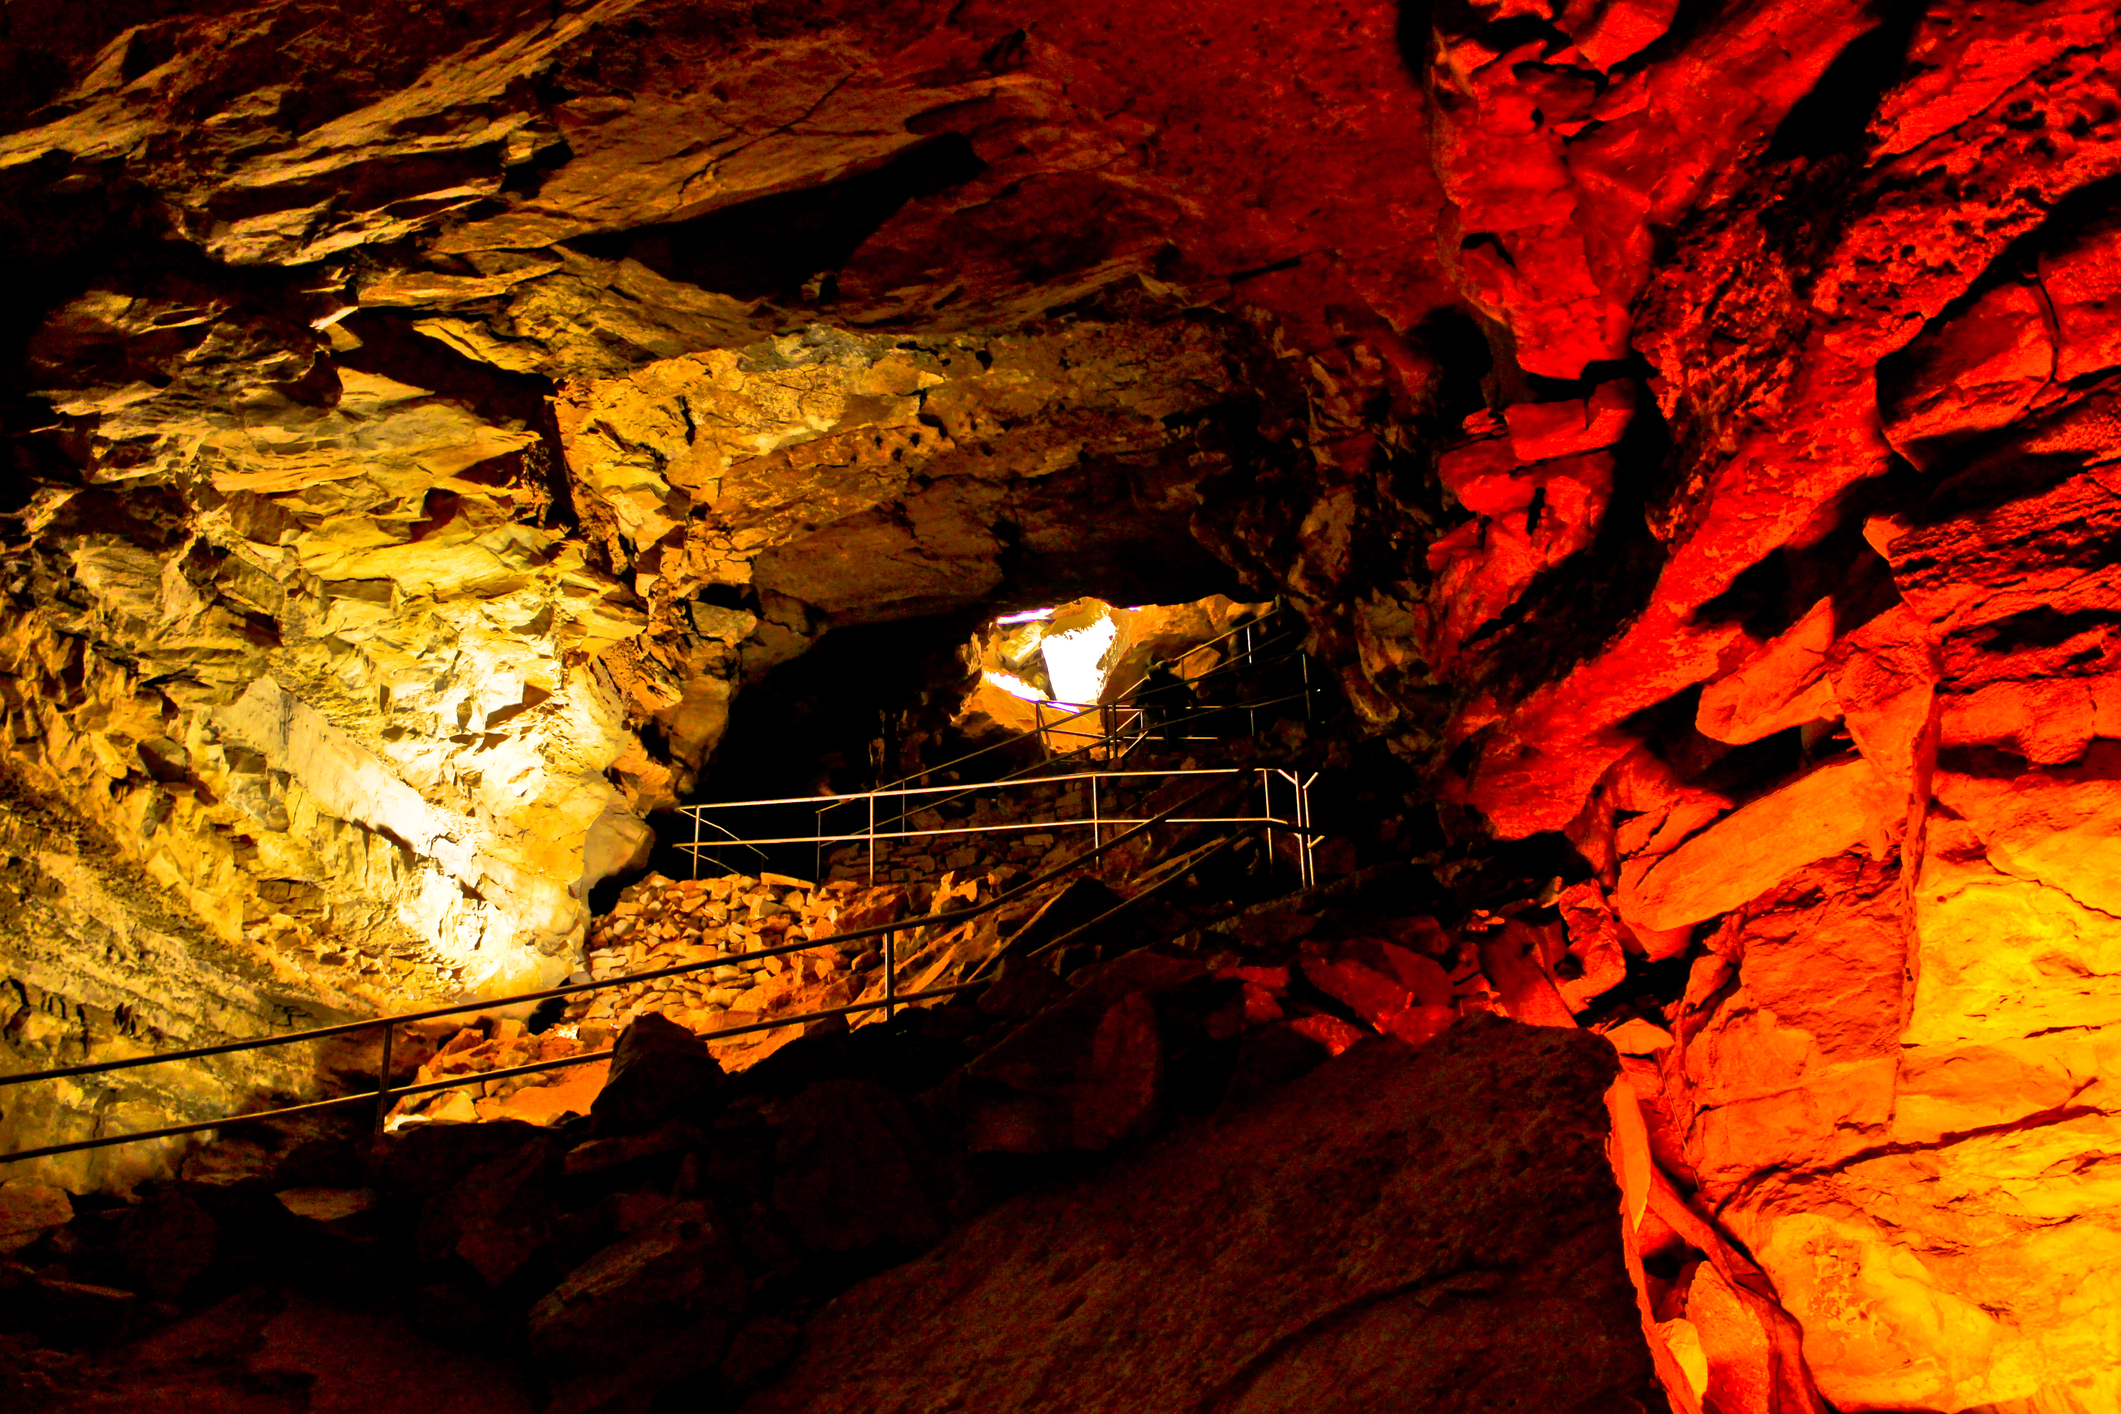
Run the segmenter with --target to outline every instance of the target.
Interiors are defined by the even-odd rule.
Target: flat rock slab
[[[1601,1096],[1617,1072],[1612,1047],[1588,1033],[1476,1017],[1420,1050],[1383,1038],[1364,1043],[1249,1107],[1154,1144],[1107,1170],[1013,1198],[920,1259],[858,1286],[819,1315],[788,1373],[745,1405],[745,1414],[924,1411],[1261,1414],[1265,1411],[1539,1411],[1543,1414],[1665,1412],[1623,1260],[1618,1193],[1604,1151],[1608,1123]]]

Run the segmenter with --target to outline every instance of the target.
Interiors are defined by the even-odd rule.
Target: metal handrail
[[[1153,730],[1162,732],[1172,725],[1182,725],[1226,712],[1243,711],[1254,714],[1258,710],[1308,698],[1310,691],[1307,674],[1304,692],[1254,702],[1213,705],[1182,714]],[[1045,759],[1034,761],[1014,771],[990,781],[941,787],[915,788],[921,790],[957,790],[963,795],[970,795],[980,790],[1027,780],[1059,780],[1065,777],[1039,775],[1056,763],[1050,755]],[[1041,722],[1035,731],[1042,736],[1054,731],[1080,716],[1115,705],[1135,705],[1122,702],[1115,704],[1091,704],[1080,712],[1059,718],[1050,723]],[[843,797],[823,797],[828,801],[848,800],[896,792],[906,782],[919,777],[909,775],[893,785],[878,787],[874,791]],[[688,812],[706,811],[759,802],[716,802],[683,808]],[[988,751],[997,750],[1014,743],[1003,741],[957,759],[961,762]],[[1234,659],[1200,676],[1202,680],[1240,660]],[[947,769],[954,763],[945,763],[920,774],[924,775]],[[1188,741],[1213,740],[1217,738],[1188,736],[1178,739]],[[829,803],[819,807],[817,812],[821,817],[833,805]],[[1145,729],[1135,737],[1136,742],[1144,738],[1151,729]],[[1092,741],[1102,739],[1110,742],[1110,737],[1090,737]],[[817,800],[821,797],[801,797],[802,801]],[[776,803],[800,803],[793,799]],[[1269,663],[1286,661],[1282,659],[1269,659]],[[1301,659],[1301,652],[1288,656]]]
[[[732,831],[717,822],[709,820],[698,814],[693,814],[694,838],[692,843],[693,857],[698,860],[702,843],[699,837],[702,827],[715,829],[725,836],[729,843],[746,846],[758,858],[762,865],[770,863],[770,857],[761,849],[742,840]],[[715,863],[729,873],[738,873],[734,868],[716,858]]]
[[[944,770],[952,769],[967,762],[1014,744],[1009,740],[978,748],[959,757],[923,769],[876,788],[880,791],[890,790],[915,780],[922,779]],[[1255,656],[1280,642],[1301,640],[1304,635],[1302,630],[1292,630],[1278,639],[1272,639],[1203,673],[1196,681],[1204,679]],[[1213,646],[1271,619],[1271,614],[1262,619],[1249,620],[1226,631],[1221,635],[1190,648],[1177,659],[1158,660],[1167,666],[1202,648]],[[1081,711],[1059,719],[1048,725],[1049,729],[1114,704],[1094,704]],[[1125,702],[1129,699],[1124,694],[1120,701]]]
[[[240,1124],[361,1104],[379,1104],[384,1098],[399,1098],[607,1060],[615,1056],[615,1048],[451,1078],[344,1096],[263,1111],[133,1133],[65,1143],[0,1155],[1,1164],[225,1128]],[[984,981],[974,981],[900,995],[895,998],[848,1005],[698,1034],[702,1041],[716,1040],[834,1016],[848,1015],[957,994],[991,985]]]
[[[374,1104],[379,1130],[391,1097],[444,1089],[610,1058],[610,1050],[411,1087],[395,1087],[389,1084],[390,1039],[399,1025],[660,980],[727,965],[724,957],[615,977],[286,1034],[153,1055],[0,1076],[0,1087],[122,1070],[301,1043],[384,1028],[383,1056],[375,1091],[184,1125],[0,1154],[0,1164],[185,1134],[361,1102]],[[886,996],[876,1002],[788,1016],[701,1036],[706,1040],[880,1008],[891,1014],[901,1004],[967,989],[971,984],[899,997],[895,987],[896,947],[892,935],[938,925],[953,927],[1014,902],[1036,889],[1084,866],[1212,793],[1212,784],[1119,836],[983,903],[922,919],[901,920],[743,954],[746,959],[774,957],[885,934]]]
[[[1034,957],[1061,947],[1145,899],[1152,896],[1245,837],[1250,832],[1241,828],[1227,831],[1206,847],[1198,847],[1189,853],[1190,861],[1185,869],[1175,870],[1156,882],[1120,900],[1112,907],[1063,934],[1031,949],[1021,956]],[[997,954],[976,966],[970,975],[974,980],[1002,958]]]
[[[824,834],[822,809],[818,814],[818,825],[811,835],[746,837],[737,842],[752,846],[808,844],[819,851],[820,863],[826,846],[866,842],[871,846],[872,871],[878,841],[1014,832],[1018,833],[1087,826],[1093,830],[1093,843],[1101,843],[1102,830],[1145,823],[1129,816],[1105,818],[1096,801],[1098,782],[1146,778],[1163,780],[1187,776],[1241,777],[1250,773],[1271,773],[1289,781],[1295,792],[1295,818],[1286,818],[1274,812],[1271,784],[1266,790],[1266,808],[1262,814],[1173,817],[1164,823],[1259,825],[1281,829],[1307,840],[1311,826],[1307,791],[1316,774],[1302,778],[1289,771],[1270,767],[1214,767],[1200,768],[1080,771],[1065,775],[1030,778],[1019,777],[973,786],[918,787],[827,797],[835,805],[870,803],[867,826],[856,832]],[[1060,785],[1075,781],[1091,782],[1091,814],[1072,819],[1051,818],[909,828],[908,796],[945,796],[921,808],[933,811],[983,791],[1004,791],[1014,787]],[[800,804],[819,797],[785,797],[756,801],[720,803],[713,809]],[[895,825],[879,828],[877,802],[888,797],[897,799]],[[1307,847],[1299,851],[1298,872],[1307,887],[1312,881],[1313,870]],[[722,846],[694,844],[680,847],[694,852],[695,866],[705,852]]]
[[[1060,784],[1073,780],[1120,777],[1169,777],[1203,775],[1235,775],[1266,768],[1251,766],[1238,766],[1108,771],[1081,771],[1071,774],[1024,779],[1011,777],[971,785],[959,784],[925,787],[879,787],[874,790],[824,796],[816,795],[715,803],[685,808],[707,810],[732,809],[753,806],[854,802],[885,795],[961,794],[1020,785]],[[745,843],[743,838],[732,838],[732,843]]]
[[[900,797],[916,794],[953,794],[953,798],[963,798],[984,790],[1017,784],[1057,782],[1083,777],[1038,774],[1055,764],[1051,759],[1033,762],[992,781],[940,786],[911,787],[905,784],[1013,743],[1002,741],[894,783],[862,792],[700,803],[681,807],[680,813],[691,817],[695,824],[693,842],[677,846],[691,854],[696,866],[703,857],[729,873],[729,867],[706,852],[721,845],[700,840],[700,828],[703,824],[718,830],[732,844],[742,845],[765,859],[757,844],[840,843],[853,838],[871,838],[870,831],[857,836],[824,836],[816,831],[810,836],[747,839],[707,817],[708,812],[740,808],[803,805],[815,805],[821,830],[823,814],[841,804],[893,795]],[[1164,726],[1179,725],[1234,711],[1253,711],[1309,698],[1308,677],[1305,691],[1257,701],[1201,707],[1169,720]],[[1116,704],[1093,704],[1078,712],[1041,725],[1042,734],[1084,715]],[[1242,660],[1233,659],[1200,677],[1204,678]],[[1182,774],[1177,771],[1132,772],[1131,774]],[[1210,740],[1215,738],[1187,737],[1181,740]]]

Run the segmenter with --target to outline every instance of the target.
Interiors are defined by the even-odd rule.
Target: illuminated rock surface
[[[2101,0],[1334,2],[1280,10],[1169,0],[897,6],[637,0],[19,4],[0,19],[0,438],[6,441],[0,1047],[10,1069],[103,1059],[554,982],[592,962],[593,888],[648,868],[662,811],[758,764],[745,710],[819,721],[846,681],[787,687],[851,642],[913,644],[945,663],[983,617],[1091,597],[1120,605],[1286,597],[1340,701],[1309,735],[1260,739],[1339,769],[1327,873],[1411,864],[1396,904],[1306,940],[1319,918],[1255,914],[1193,950],[1232,949],[1218,1042],[1339,1048],[1376,1029],[1419,1041],[1471,1010],[1610,1036],[1672,1193],[1635,1234],[1667,1386],[1715,1414],[1811,1414],[1808,1380],[1837,1409],[2083,1414],[2114,1408],[2121,1234],[2115,831],[2121,723],[2121,16]],[[353,1084],[377,1058],[346,1051],[0,1097],[7,1148]],[[987,1154],[1124,1145],[1159,1121],[1155,1088],[1114,1060],[1110,1111],[1075,1113],[1071,1080],[986,1098]],[[83,1193],[167,1170],[175,1152],[145,1147],[47,1165],[36,1175]],[[261,1307],[234,1340],[261,1380],[308,1368]],[[1107,1040],[1148,1035],[1143,1000]]]

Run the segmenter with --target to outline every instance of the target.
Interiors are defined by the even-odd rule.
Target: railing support
[[[395,1086],[391,1083],[392,1039],[395,1025],[488,1011],[505,1006],[642,986],[665,978],[692,975],[721,964],[716,958],[609,978],[317,1028],[292,1035],[252,1038],[163,1053],[0,1076],[0,1087],[194,1060],[384,1029],[385,1038],[375,1091],[211,1120],[0,1154],[0,1164],[209,1131],[227,1126],[362,1104],[372,1105],[380,1128],[392,1099],[611,1059],[612,1051],[602,1050],[461,1078]],[[989,984],[964,983],[901,995],[896,988],[895,936],[904,928],[897,921],[755,951],[756,956],[780,956],[877,936],[885,938],[885,998],[703,1033],[708,1040],[756,1033],[795,1023],[878,1010],[894,1015],[898,1006],[955,994]],[[953,926],[1006,907],[1051,882],[1085,867],[1106,848],[1116,848],[1206,798],[1211,786],[1122,831],[1112,842],[950,916]]]
[[[884,1012],[886,1023],[890,1022],[895,1016],[897,1001],[896,976],[896,939],[898,935],[896,931],[885,934],[883,951],[886,976],[885,981]]]
[[[1311,852],[1315,836],[1311,830],[1311,783],[1319,777],[1316,771],[1296,782],[1296,818],[1303,821],[1304,831],[1296,839],[1298,858],[1302,863],[1302,878],[1305,888],[1313,888],[1319,881],[1319,870]]]
[[[383,1135],[390,1104],[394,1032],[396,1022],[390,1020],[384,1024],[373,1120],[373,1133]]]
[[[1270,822],[1273,818],[1272,782],[1273,776],[1268,768],[1260,768],[1260,779],[1263,794],[1262,815]],[[1273,843],[1274,826],[1270,823],[1264,827],[1264,834],[1266,863],[1270,876],[1274,866]]]

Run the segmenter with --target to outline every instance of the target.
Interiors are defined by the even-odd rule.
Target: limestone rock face
[[[1609,1048],[1580,1033],[1494,1021],[1466,1023],[1420,1052],[1384,1038],[1357,1047],[1243,1112],[1156,1144],[1105,1176],[1056,1184],[1011,1201],[913,1263],[855,1288],[819,1318],[790,1374],[744,1406],[748,1412],[933,1409],[938,1388],[983,1408],[1297,1409],[1663,1409],[1618,1241],[1619,1193],[1604,1155],[1603,1092],[1614,1069]]]

